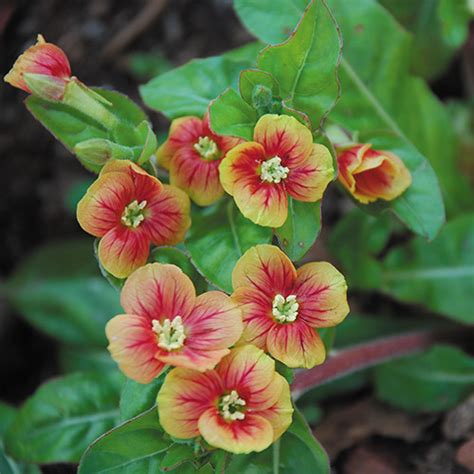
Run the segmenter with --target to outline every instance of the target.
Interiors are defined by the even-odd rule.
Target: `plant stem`
[[[379,339],[347,348],[342,350],[333,352],[324,364],[309,370],[300,371],[296,373],[292,386],[293,399],[297,400],[302,394],[318,386],[357,371],[400,357],[419,352],[431,346],[438,339],[433,331],[415,331],[407,333]]]
[[[273,443],[273,474],[279,474],[280,454],[280,439],[279,439]]]

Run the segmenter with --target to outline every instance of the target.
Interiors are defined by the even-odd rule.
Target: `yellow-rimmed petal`
[[[299,304],[298,314],[300,318],[313,327],[332,327],[342,322],[349,312],[349,308],[347,300],[347,285],[344,277],[332,264],[325,262],[313,262],[304,265],[297,270],[297,277],[294,290]]]

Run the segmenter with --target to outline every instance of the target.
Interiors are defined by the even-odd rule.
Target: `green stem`
[[[273,474],[279,474],[280,454],[280,439],[279,439],[273,443]]]

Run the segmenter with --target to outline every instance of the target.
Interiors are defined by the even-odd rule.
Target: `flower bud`
[[[4,78],[6,82],[29,93],[33,93],[47,100],[60,100],[64,91],[66,85],[70,78],[71,74],[70,64],[66,55],[60,48],[53,44],[46,42],[42,35],[38,35],[37,43],[29,48],[21,55],[18,58],[9,72]]]
[[[91,139],[80,142],[74,148],[74,153],[77,155],[81,162],[87,165],[103,166],[109,159],[121,159],[134,160],[133,151],[128,147],[117,144],[106,139],[101,139]]]
[[[339,180],[343,185],[359,202],[366,204],[381,199],[388,201],[395,199],[403,193],[411,184],[411,174],[400,158],[392,153],[385,151],[371,150],[371,144],[358,145],[343,149],[338,154]]]

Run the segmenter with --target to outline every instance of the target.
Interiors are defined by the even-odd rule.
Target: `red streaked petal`
[[[293,408],[291,400],[289,383],[279,374],[275,372],[272,390],[278,394],[276,402],[269,408],[258,412],[258,414],[266,419],[271,423],[273,430],[273,442],[277,440],[288,428],[291,424],[292,420]]]
[[[168,365],[196,370],[202,372],[212,369],[221,361],[221,359],[229,353],[229,349],[211,350],[196,349],[190,344],[187,346],[185,341],[185,346],[181,349],[177,350],[167,351],[160,349],[157,353],[157,358],[164,363]]]
[[[147,233],[151,241],[156,245],[175,245],[183,240],[185,235],[191,224],[190,214],[190,202],[188,196],[182,191],[175,187],[168,185],[162,185],[162,190],[156,197],[147,204],[146,210],[147,214],[141,226]]]
[[[243,256],[239,259],[233,271],[232,278],[233,288],[236,289],[240,287],[250,286],[258,290],[269,297],[273,301],[274,296],[279,293],[286,296],[292,288],[296,278],[296,271],[291,261],[277,246],[262,244],[253,247],[246,251]]]
[[[223,392],[222,382],[214,371],[203,373],[188,369],[178,368],[170,371],[167,375],[158,395],[157,400],[160,422],[167,433],[177,438],[188,439],[199,435],[198,422],[201,415],[208,409],[217,404],[218,399]]]
[[[341,183],[352,193],[355,189],[355,180],[353,176],[353,173],[361,163],[362,157],[366,150],[370,148],[370,144],[365,145],[360,145],[352,147],[343,151],[339,154],[337,159],[339,172],[338,177]]]
[[[198,422],[199,431],[205,440],[212,446],[237,454],[248,453],[254,451],[260,452],[267,448],[272,443],[273,437],[273,431],[272,426],[268,420],[256,414],[251,413],[247,413],[244,420],[239,420],[228,422],[221,417],[216,408],[210,408],[202,414]]]
[[[276,227],[282,226],[287,217],[288,207],[288,201],[285,188],[283,183],[273,183],[263,182],[260,177],[259,170],[261,163],[266,157],[264,147],[254,141],[241,144],[229,151],[221,163],[219,170],[221,182],[226,192],[234,196],[234,200],[244,216],[256,223],[263,226]]]
[[[225,349],[236,343],[241,336],[243,327],[242,322],[242,314],[239,308],[231,299],[228,295],[218,291],[210,291],[197,297],[195,306],[191,313],[183,321],[185,328],[187,337],[189,341],[186,345],[196,350],[210,350]]]
[[[135,271],[127,280],[121,292],[121,304],[127,313],[138,314],[148,318],[150,325],[153,319],[162,320],[167,318],[172,319],[178,315],[184,318],[188,316],[195,304],[196,295],[192,281],[176,265],[153,263],[144,266]]]
[[[309,202],[313,202],[321,199],[326,188],[334,176],[334,172],[331,155],[328,149],[324,145],[314,144],[311,155],[309,155],[296,166],[292,168],[285,182],[286,190],[294,199]]]
[[[150,243],[149,238],[139,229],[130,229],[123,226],[111,228],[101,239],[98,248],[98,255],[101,263],[106,270],[117,278],[126,278],[135,270],[145,264],[148,258]]]
[[[200,120],[198,117],[186,116],[173,120],[170,127],[168,139],[159,147],[156,153],[156,157],[159,165],[168,170],[174,154],[183,146],[192,146],[199,138],[201,130]]]
[[[242,312],[244,328],[241,340],[242,343],[252,344],[262,349],[266,350],[266,340],[267,334],[270,329],[275,323],[271,313],[272,309],[272,299],[258,289],[253,287],[238,287],[232,295],[232,299],[238,304]]]
[[[332,264],[325,262],[313,262],[304,265],[297,270],[297,277],[294,289],[299,304],[298,317],[305,321],[309,325],[315,327],[331,327],[336,325],[344,319],[349,312],[349,307],[347,301],[347,285],[344,277]]]
[[[87,232],[97,237],[101,237],[114,227],[120,224],[120,219],[125,207],[133,200],[134,192],[134,188],[132,180],[126,174],[114,172],[98,178],[89,188],[83,198],[79,201],[77,209],[77,219],[81,227]]]
[[[312,150],[313,142],[311,131],[299,122],[293,117],[286,115],[280,115],[268,114],[261,117],[256,124],[254,131],[254,140],[264,146],[267,159],[278,155],[282,160],[282,165],[292,168],[293,163],[298,163],[310,155]]]
[[[217,200],[224,194],[224,190],[220,182],[218,168],[221,160],[208,161],[204,160],[200,156],[194,149],[185,147],[178,150],[174,155],[169,167],[170,171],[170,183],[185,191],[195,203],[201,206],[206,206],[211,204]]]
[[[156,342],[156,337],[151,328],[148,319],[136,315],[126,314],[116,316],[109,321],[106,326],[106,334],[109,341],[108,348],[112,357],[118,364],[123,373],[128,377],[140,383],[146,384],[152,381],[155,377],[159,375],[165,366],[162,362],[158,361],[155,357],[157,347]]]
[[[300,367],[309,369],[324,362],[326,355],[324,345],[315,330],[302,321],[295,321],[297,322],[275,325],[270,331],[267,338],[267,347],[270,354],[275,358],[292,368],[296,368]]]
[[[221,376],[224,386],[227,391],[236,390],[241,398],[245,400],[249,409],[263,410],[271,406],[275,403],[275,394],[272,388],[273,377],[275,372],[275,362],[260,349],[252,345],[246,345],[232,349],[230,354],[225,357],[220,363],[215,370]]]

